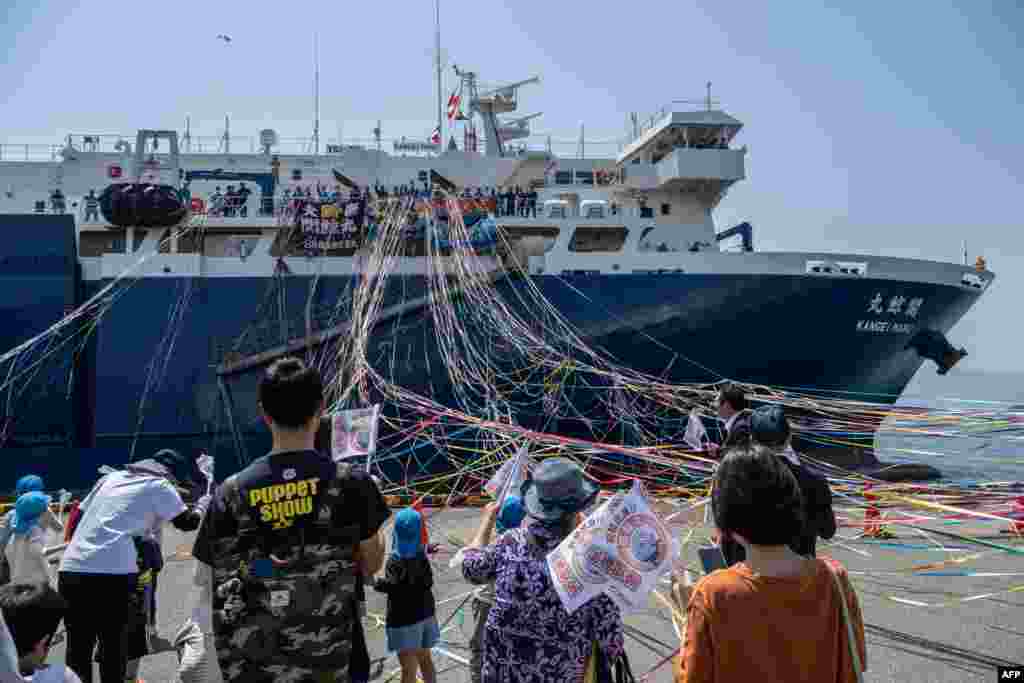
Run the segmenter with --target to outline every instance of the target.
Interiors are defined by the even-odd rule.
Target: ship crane
[[[485,155],[490,156],[504,156],[503,129],[509,127],[498,120],[497,115],[517,111],[517,92],[520,87],[540,82],[540,77],[534,77],[483,90],[478,89],[477,74],[474,72],[461,70],[456,66],[452,66],[456,74],[462,81],[462,86],[469,102],[470,111],[479,115],[483,122],[486,142]],[[525,120],[521,123],[514,121],[510,132],[517,133],[524,128]]]
[[[542,113],[536,113],[530,115],[508,120],[500,121],[498,131],[502,142],[529,137],[530,131],[528,123],[529,121],[542,115]]]

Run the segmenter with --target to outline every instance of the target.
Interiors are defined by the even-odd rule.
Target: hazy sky
[[[543,84],[522,90],[521,113],[545,112],[533,130],[572,140],[584,122],[588,138],[613,140],[622,135],[630,111],[644,115],[673,99],[700,98],[709,79],[725,110],[747,124],[736,143],[748,145],[748,179],[732,190],[717,215],[721,228],[750,219],[758,249],[847,251],[960,261],[961,240],[967,239],[970,258],[983,253],[999,279],[949,338],[971,352],[963,368],[1020,371],[1024,277],[1024,195],[1024,104],[1021,100],[1024,10],[1013,0],[963,2],[960,7],[941,2],[737,3],[649,0],[639,3],[598,3],[573,0],[444,0],[442,41],[449,58],[495,84],[540,74]],[[193,134],[218,136],[229,113],[234,134],[252,135],[271,125],[284,137],[310,135],[312,103],[312,30],[320,30],[322,137],[367,137],[379,117],[386,136],[427,136],[437,116],[432,60],[434,8],[431,0],[272,3],[179,1],[157,5],[134,2],[6,1],[0,27],[8,58],[0,66],[0,90],[6,95],[0,138],[56,140],[65,133],[132,133],[140,127],[183,128],[186,114],[192,117]],[[220,32],[233,36],[230,48],[214,38]]]

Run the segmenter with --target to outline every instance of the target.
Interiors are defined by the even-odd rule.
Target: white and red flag
[[[453,93],[448,100],[447,113],[448,120],[454,120],[459,112],[460,97],[457,93]]]

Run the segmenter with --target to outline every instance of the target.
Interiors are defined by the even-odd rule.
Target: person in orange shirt
[[[715,522],[720,534],[744,546],[746,560],[703,577],[694,587],[674,581],[673,594],[678,606],[687,612],[685,640],[675,667],[675,683],[738,683],[752,680],[781,681],[788,683],[857,683],[866,669],[864,630],[859,603],[844,568],[833,561],[800,556],[788,546],[801,528],[803,511],[799,484],[784,462],[771,452],[759,447],[740,447],[731,451],[717,467],[711,504]]]

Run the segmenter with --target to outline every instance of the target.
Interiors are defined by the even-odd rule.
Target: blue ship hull
[[[231,358],[243,358],[305,335],[312,278],[290,276],[279,278],[143,278],[131,282],[103,314],[85,344],[80,341],[54,353],[31,382],[15,383],[27,393],[12,401],[0,470],[0,482],[29,471],[45,474],[54,486],[87,487],[100,464],[116,465],[169,446],[187,451],[207,450],[217,457],[219,479],[268,449],[270,440],[257,413],[255,395],[258,367],[218,380],[217,367]],[[910,326],[905,316],[868,313],[868,304],[876,294],[925,299],[912,327],[948,332],[980,295],[962,287],[856,278],[839,279],[775,275],[666,274],[530,276],[542,294],[594,349],[601,349],[620,364],[674,383],[714,382],[725,378],[818,394],[893,403],[924,360],[906,346],[910,333],[883,333],[862,329],[866,319]],[[55,256],[44,268],[23,254],[23,268],[4,270],[0,303],[0,353],[45,329],[108,283],[81,281],[72,253]],[[438,351],[428,308],[416,307],[377,325],[369,358],[381,374],[406,388],[452,406],[458,405]],[[553,417],[542,410],[540,395],[526,387],[516,421],[528,427],[587,437],[627,444],[632,437],[602,401],[608,387],[574,388],[571,399],[579,414]],[[311,305],[314,332],[345,321],[353,278],[318,277]],[[423,295],[422,278],[396,277],[390,280],[384,307]],[[539,312],[522,309],[524,281],[504,278],[495,289],[525,321],[533,321]],[[437,455],[416,454],[435,469],[447,466]],[[397,479],[405,469],[394,457],[385,467]],[[29,247],[2,243],[0,257]],[[512,341],[495,356],[512,357]]]

